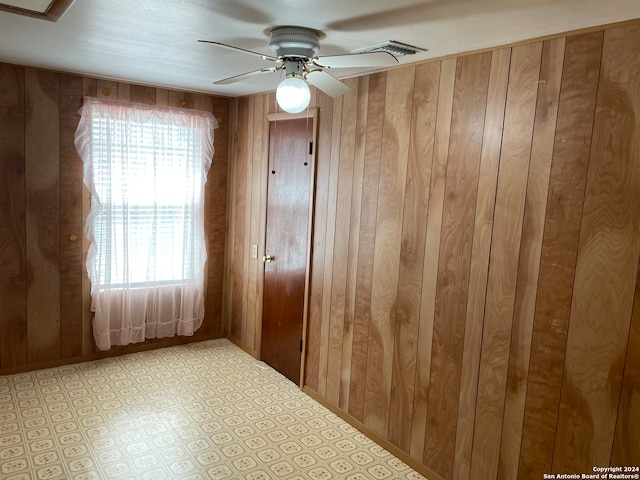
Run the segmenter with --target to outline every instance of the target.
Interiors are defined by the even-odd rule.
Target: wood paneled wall
[[[89,199],[82,182],[83,167],[73,142],[83,95],[102,97],[147,104],[195,108],[213,112],[221,125],[215,132],[215,154],[207,184],[207,208],[206,219],[209,249],[205,322],[194,337],[179,340],[198,340],[224,335],[222,317],[227,198],[227,166],[231,99],[121,83],[24,67],[0,64],[0,374],[79,359],[105,355],[96,351],[92,337],[89,288],[85,267],[86,242],[83,238],[84,219],[89,209]],[[145,341],[156,346],[169,345],[174,339]],[[126,353],[132,347],[113,347],[113,352]]]
[[[320,111],[305,386],[443,479],[541,479],[544,473],[591,473],[594,466],[638,465],[640,457],[640,347],[640,27],[634,24],[410,66],[348,80],[352,92],[334,100],[318,92],[311,103]],[[231,169],[229,288],[225,306],[231,338],[258,354],[262,263],[249,258],[249,244],[263,245],[267,129],[266,113],[275,109],[271,94],[239,99],[235,159]]]

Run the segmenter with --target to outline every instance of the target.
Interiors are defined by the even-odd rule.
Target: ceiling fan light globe
[[[295,77],[288,77],[281,81],[276,90],[276,99],[278,104],[285,112],[292,113],[300,113],[308,107],[310,100],[310,89],[303,79]]]

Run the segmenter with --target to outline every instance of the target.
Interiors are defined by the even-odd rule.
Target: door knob
[[[270,255],[264,255],[263,258],[263,262],[268,263],[269,263],[275,258]]]

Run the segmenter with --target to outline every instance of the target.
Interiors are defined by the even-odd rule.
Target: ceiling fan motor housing
[[[302,27],[294,27],[285,26],[273,28],[270,33],[270,41],[269,46],[271,50],[275,52],[276,56],[281,59],[311,59],[316,55],[320,48],[319,39],[319,33],[315,30]]]

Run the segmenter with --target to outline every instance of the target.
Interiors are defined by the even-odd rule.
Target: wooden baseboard
[[[361,422],[343,410],[329,402],[308,386],[304,386],[302,391],[321,404],[372,440],[388,451],[429,480],[444,480],[443,478],[413,458],[404,451],[370,429]]]
[[[226,338],[240,348],[253,357],[257,360],[260,360],[258,353],[254,350],[249,348],[242,342],[238,339],[230,335],[227,335]]]
[[[192,336],[177,336],[164,339],[158,339],[152,342],[147,341],[142,343],[115,347],[107,351],[97,351],[90,354],[35,363],[20,366],[8,367],[0,369],[0,376],[21,373],[43,369],[52,368],[73,364],[87,362],[134,353],[204,341],[222,338],[225,338],[224,332],[223,333],[211,334]]]

